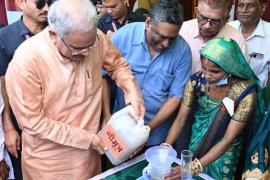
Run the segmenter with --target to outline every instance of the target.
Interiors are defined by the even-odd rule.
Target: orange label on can
[[[113,156],[117,158],[127,150],[127,146],[126,145],[123,141],[116,133],[113,127],[109,124],[107,124],[104,128],[102,132],[100,137],[104,142],[107,147],[111,152]]]

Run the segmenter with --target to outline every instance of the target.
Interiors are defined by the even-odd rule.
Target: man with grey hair
[[[199,0],[198,5],[196,8],[196,12],[197,18],[184,22],[182,27],[179,33],[188,43],[190,45],[192,53],[192,73],[195,73],[201,70],[201,64],[199,51],[210,39],[214,38],[223,37],[233,39],[236,41],[245,55],[247,54],[246,43],[244,38],[242,34],[238,31],[232,27],[226,24],[228,20],[229,16],[229,11],[231,8],[232,3],[231,0]]]
[[[238,20],[228,23],[232,26],[242,32],[244,36],[247,43],[248,49],[248,53],[250,61],[250,65],[254,72],[261,81],[261,87],[264,88],[268,85],[270,85],[270,53],[269,49],[270,47],[270,23],[265,21],[260,18],[264,13],[267,7],[267,0],[238,0],[237,15]]]
[[[142,22],[129,24],[120,29],[112,36],[111,40],[121,52],[130,64],[133,72],[138,82],[144,99],[146,111],[144,119],[146,124],[151,128],[150,136],[146,146],[158,145],[163,142],[164,142],[173,119],[173,115],[180,105],[185,85],[191,73],[191,51],[186,41],[178,35],[178,33],[183,22],[183,9],[177,0],[160,0],[153,8],[145,23]],[[124,107],[124,96],[121,90],[117,88],[116,95],[116,100],[114,108],[114,112]]]
[[[97,134],[100,124],[101,102],[101,68],[106,69],[119,86],[125,93],[125,101],[133,106],[135,110],[134,118],[138,119],[144,115],[144,109],[143,100],[127,63],[121,56],[119,51],[114,47],[103,33],[97,29],[97,16],[94,5],[88,0],[57,0],[50,8],[48,14],[49,27],[40,33],[24,42],[17,50],[8,68],[6,75],[6,87],[11,106],[22,131],[22,160],[23,178],[28,179],[66,179],[85,180],[99,173],[101,169],[99,152],[101,155],[106,148]]]

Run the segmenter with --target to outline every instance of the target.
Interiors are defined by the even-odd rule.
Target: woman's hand
[[[172,168],[170,173],[166,174],[164,178],[166,179],[164,180],[179,180],[181,176],[181,166],[178,165],[178,166]]]

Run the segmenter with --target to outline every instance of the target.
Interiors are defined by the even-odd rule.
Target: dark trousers
[[[22,172],[21,167],[21,151],[22,150],[18,151],[18,158],[15,158],[14,156],[9,153],[9,154],[12,164],[14,171],[14,175],[16,180],[23,180]]]
[[[21,165],[21,150],[19,150],[18,153],[18,158],[16,158],[12,155],[9,152],[9,156],[10,156],[14,171],[14,175],[16,180],[23,180]],[[19,127],[15,117],[12,111],[10,113],[12,122],[14,126],[14,127],[21,137],[22,133],[22,132]]]

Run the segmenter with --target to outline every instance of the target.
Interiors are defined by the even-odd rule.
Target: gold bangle
[[[200,161],[196,158],[196,160],[195,158],[192,162],[192,172],[193,176],[197,176],[198,174],[203,172],[203,167]]]

